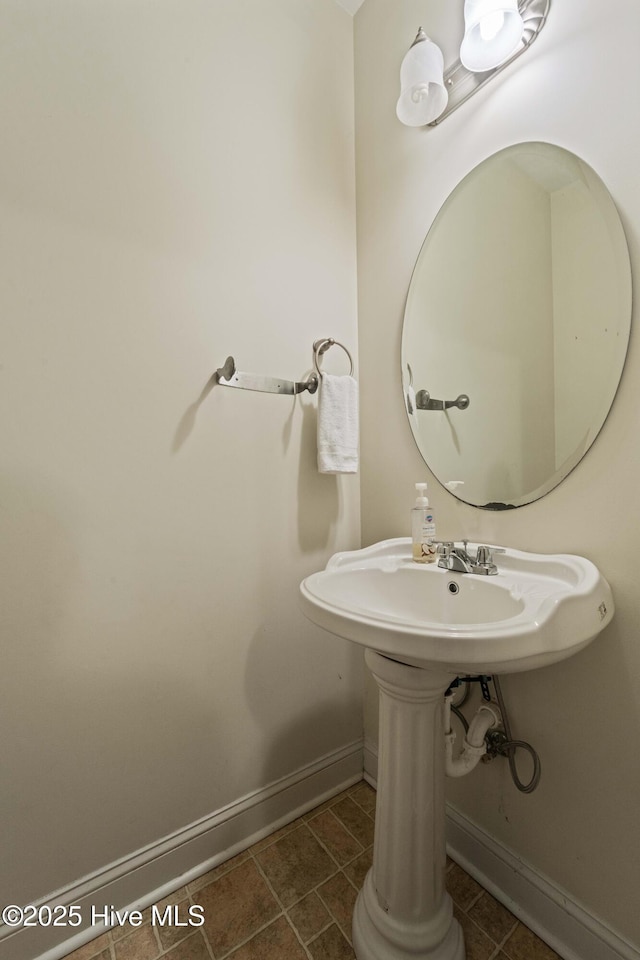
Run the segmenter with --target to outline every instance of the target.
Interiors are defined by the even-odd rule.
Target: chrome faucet
[[[461,547],[450,541],[441,541],[437,544],[438,566],[451,571],[484,575],[496,575],[499,571],[493,560],[493,554],[504,552],[501,548],[490,547],[486,545],[478,545],[475,556],[469,555],[467,548],[469,542],[463,539]]]

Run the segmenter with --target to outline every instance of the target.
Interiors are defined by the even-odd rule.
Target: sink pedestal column
[[[380,731],[377,802],[373,864],[358,897],[353,917],[353,942],[357,960],[464,960],[465,954],[462,932],[452,913],[452,902],[445,888],[445,836],[443,694],[454,677],[449,674],[415,668],[389,659],[367,648],[366,661],[379,687],[380,703]]]

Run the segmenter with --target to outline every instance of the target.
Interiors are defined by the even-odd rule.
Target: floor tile
[[[204,911],[205,919],[204,930],[216,955],[224,953],[241,944],[278,915],[281,910],[253,861],[249,859],[198,892],[198,900]]]
[[[109,931],[111,938],[114,943],[121,940],[131,934],[133,930],[140,929],[145,926],[149,926],[151,922],[151,906],[142,911],[142,923],[134,925],[127,920],[123,923],[119,923]]]
[[[111,942],[111,938],[108,931],[79,948],[68,956],[65,960],[92,960],[109,948]],[[103,960],[100,956],[99,960]]]
[[[344,937],[336,925],[332,925],[308,945],[308,949],[313,959],[314,960],[354,960],[355,954],[351,946]]]
[[[178,924],[169,923],[161,924],[158,921],[155,926],[155,930],[161,944],[163,950],[167,950],[179,942],[185,939],[194,932],[194,928],[188,924],[189,916],[189,908],[190,904],[188,900],[183,900],[175,905],[162,900],[157,906],[159,919],[163,919],[167,907],[172,906],[177,907],[177,916],[174,908],[170,918],[179,920]],[[181,926],[182,922],[186,926]]]
[[[152,927],[148,924],[133,930],[115,943],[115,960],[156,960],[160,953],[160,949]]]
[[[328,850],[340,866],[349,862],[362,853],[363,847],[352,835],[336,817],[330,809],[308,821],[308,826]]]
[[[514,915],[488,893],[486,891],[472,906],[468,911],[470,918],[499,945],[514,929],[518,921]]]
[[[342,873],[338,873],[323,884],[318,889],[318,894],[337,922],[344,936],[351,942],[351,933],[353,912],[357,895],[357,891]]]
[[[155,902],[156,910],[162,914],[167,906],[180,904],[187,899],[188,895],[187,886],[182,886],[167,896]]]
[[[203,934],[198,930],[172,949],[167,953],[162,955],[162,960],[212,960],[205,942]]]
[[[330,808],[342,799],[349,795],[351,788],[348,790],[340,793],[330,798],[317,806],[310,811],[303,815],[303,820],[307,820]]]
[[[337,871],[336,865],[307,827],[305,824],[256,855],[256,858],[270,883],[285,907],[290,906],[303,897],[324,880]]]
[[[323,929],[331,923],[331,916],[316,893],[312,892],[288,910],[289,919],[305,944],[312,939]]]
[[[446,882],[446,888],[457,906],[466,911],[479,896],[483,892],[483,888],[458,865],[454,863],[452,867],[447,871],[445,876]]]
[[[307,955],[285,917],[281,917],[260,932],[247,943],[237,949],[229,956],[228,960],[307,960]]]
[[[374,814],[376,807],[376,792],[369,784],[363,781],[357,788],[351,791],[350,795],[355,802],[370,815]]]
[[[77,960],[78,957],[84,958],[90,956],[90,960],[111,960],[111,952],[108,947],[96,954],[87,955],[85,954],[79,954],[77,951],[67,956],[64,960]]]
[[[490,960],[496,949],[496,945],[468,916],[456,908],[453,913],[463,929],[466,954],[466,960]]]
[[[366,874],[372,865],[373,855],[373,847],[370,847],[353,861],[345,866],[343,871],[348,878],[358,890],[362,887]]]
[[[192,881],[187,886],[187,891],[192,896],[214,880],[227,873],[232,869],[249,859],[250,855],[248,851],[243,851]]]
[[[261,850],[270,845],[299,827],[304,822],[303,818],[299,818],[288,824],[266,837],[252,845],[249,849],[249,853],[254,855]]]
[[[359,807],[350,797],[346,797],[332,807],[332,811],[362,845],[365,849],[373,843],[374,827],[374,820]]]
[[[190,901],[204,907],[205,928],[150,925],[151,909],[144,910],[145,926],[133,929],[128,923],[102,935],[67,956],[66,960],[213,960],[309,960],[355,960],[350,940],[354,903],[372,862],[375,807],[375,791],[362,781],[168,896],[155,905],[161,913],[166,905],[179,905],[179,920],[186,920]],[[456,863],[447,859],[446,884],[465,937],[467,960],[561,960],[556,953],[486,891]]]
[[[516,929],[503,946],[502,950],[510,960],[561,960],[556,952],[554,951],[530,930],[519,922]]]

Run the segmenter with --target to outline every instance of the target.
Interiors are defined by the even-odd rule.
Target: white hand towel
[[[358,473],[358,449],[359,431],[358,408],[358,389],[356,380],[350,375],[337,376],[323,373],[320,379],[318,413],[318,430],[317,434],[318,456],[318,469],[320,473],[330,474],[343,473]]]

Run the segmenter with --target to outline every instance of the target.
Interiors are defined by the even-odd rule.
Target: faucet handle
[[[493,558],[494,554],[505,553],[505,548],[493,547],[486,545],[478,545],[476,556],[474,563],[474,572],[478,573],[491,574],[495,575],[498,571]]]
[[[507,551],[504,548],[486,545],[479,545],[477,549],[477,563],[491,563],[495,554],[503,554]]]
[[[453,541],[439,541],[435,540],[437,554],[440,558],[447,559],[449,558],[454,545]]]
[[[491,548],[487,545],[479,545],[477,549],[476,560],[476,564],[488,564],[492,562],[493,558]]]

